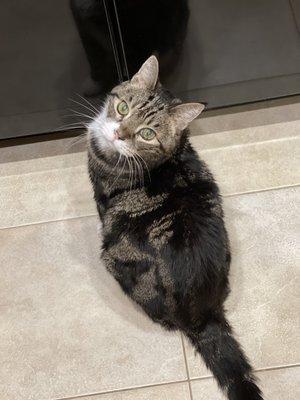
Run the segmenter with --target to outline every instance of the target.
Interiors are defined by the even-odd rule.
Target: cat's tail
[[[251,367],[239,344],[233,336],[231,328],[223,315],[219,316],[210,316],[208,320],[199,327],[185,333],[195,348],[200,354],[205,362],[206,366],[210,369],[222,390],[227,394],[229,400],[263,400],[262,394],[255,381]]]

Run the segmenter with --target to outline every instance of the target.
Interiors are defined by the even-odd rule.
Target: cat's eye
[[[149,128],[142,128],[138,133],[143,139],[148,141],[154,139],[154,138],[156,135],[155,131],[153,129]]]
[[[117,110],[120,115],[124,116],[128,114],[129,112],[129,108],[126,102],[125,101],[121,101],[117,106]]]

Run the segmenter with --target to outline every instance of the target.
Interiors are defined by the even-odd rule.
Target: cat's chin
[[[107,152],[107,154],[115,155],[113,154],[122,155],[128,155],[128,150],[126,150],[126,146],[124,146],[124,143],[120,140],[108,141],[110,140],[104,139],[106,142],[104,147],[102,147],[102,150]]]
[[[119,140],[112,140],[106,137],[106,135],[101,132],[93,131],[94,130],[89,130],[90,139],[91,138],[93,138],[95,143],[99,150],[100,150],[108,157],[110,157],[122,155],[129,155],[130,152],[126,145],[123,141]]]

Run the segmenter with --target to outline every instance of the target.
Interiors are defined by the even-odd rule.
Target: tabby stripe
[[[154,117],[151,117],[153,118],[149,118],[151,119],[146,121],[145,119],[145,121],[148,125],[152,123],[154,119]]]
[[[157,110],[153,110],[155,111],[151,111],[147,113],[144,117],[144,119],[145,119],[151,116],[152,115],[156,114],[157,112]]]
[[[110,92],[109,95],[113,97],[116,97],[121,100],[118,94],[116,93]]]
[[[137,108],[140,110],[144,108],[148,103],[148,100],[146,101],[139,107]]]

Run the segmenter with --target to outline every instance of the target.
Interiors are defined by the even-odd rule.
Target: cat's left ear
[[[134,85],[140,88],[143,88],[153,90],[155,87],[158,79],[159,67],[157,58],[153,55],[152,55],[145,61],[138,72],[132,77],[131,82]]]
[[[177,129],[181,130],[181,131],[185,129],[189,124],[191,122],[202,112],[205,107],[203,104],[199,103],[188,103],[184,104],[181,104],[174,107],[170,109],[170,114],[174,122]]]

